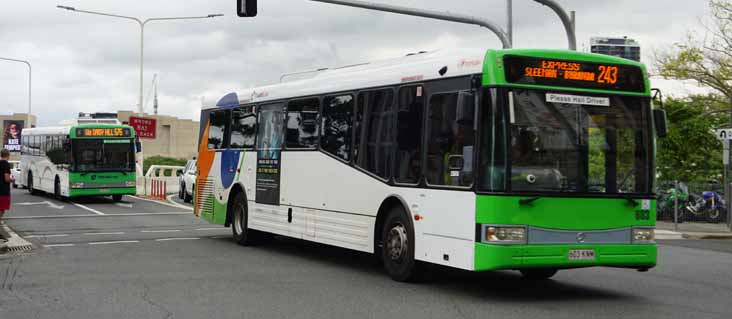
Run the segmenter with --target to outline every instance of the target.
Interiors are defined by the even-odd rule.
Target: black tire
[[[521,269],[520,271],[524,278],[531,280],[546,280],[550,278],[555,275],[558,271],[557,269],[549,268],[531,268],[529,269]]]
[[[181,183],[179,187],[179,191],[178,195],[179,199],[184,200],[185,196],[185,184],[183,183]]]
[[[425,267],[415,260],[414,256],[414,232],[413,227],[407,215],[402,207],[395,206],[390,209],[384,221],[381,231],[381,257],[383,265],[387,273],[393,280],[401,282],[411,282],[420,280]]]
[[[119,194],[115,195],[112,195],[112,198],[114,202],[121,202],[123,198],[123,195]]]
[[[32,172],[30,172],[28,173],[27,182],[27,188],[30,194],[33,195],[38,195],[38,191],[35,190],[34,187],[33,175]]]
[[[707,210],[705,214],[707,222],[712,223],[719,223],[723,220],[724,216],[724,211],[720,208],[714,208]]]
[[[248,228],[248,207],[244,193],[240,192],[234,197],[230,207],[232,211],[232,222],[231,227],[234,240],[240,245],[245,246],[251,246],[260,243],[263,236],[262,233]]]
[[[184,196],[183,201],[186,203],[191,203],[193,199],[193,196],[188,194],[186,190],[184,190]]]
[[[58,177],[56,177],[54,183],[54,197],[57,199],[62,199],[60,187],[60,181]]]

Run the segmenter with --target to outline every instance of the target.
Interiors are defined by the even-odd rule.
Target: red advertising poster
[[[129,125],[133,127],[138,137],[142,138],[155,139],[156,137],[156,125],[157,127],[156,119],[152,119],[139,117],[129,117]]]

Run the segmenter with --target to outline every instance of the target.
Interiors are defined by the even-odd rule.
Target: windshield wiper
[[[518,201],[521,206],[525,205],[529,205],[535,201],[540,199],[542,197],[537,196],[533,196],[535,197],[532,197],[521,199]]]

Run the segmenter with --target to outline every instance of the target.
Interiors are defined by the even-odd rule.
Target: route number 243
[[[597,80],[598,83],[607,84],[617,84],[618,68],[617,66],[599,66],[599,69],[598,67],[600,73]]]

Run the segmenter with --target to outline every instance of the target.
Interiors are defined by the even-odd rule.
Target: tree
[[[669,125],[669,133],[666,138],[658,139],[657,161],[656,166],[661,180],[677,180],[687,182],[700,182],[712,180],[720,180],[723,171],[722,156],[722,145],[713,132],[713,128],[719,127],[726,122],[726,114],[712,110],[723,107],[719,101],[719,97],[715,95],[707,96],[692,96],[684,98],[669,98],[665,104]]]
[[[666,79],[693,80],[716,91],[717,95],[711,97],[729,102],[732,98],[732,84],[729,80],[732,76],[732,1],[726,0],[710,0],[711,18],[703,24],[707,32],[701,39],[693,35],[689,35],[684,43],[676,44],[670,52],[662,53],[656,57],[656,68],[658,73]]]

